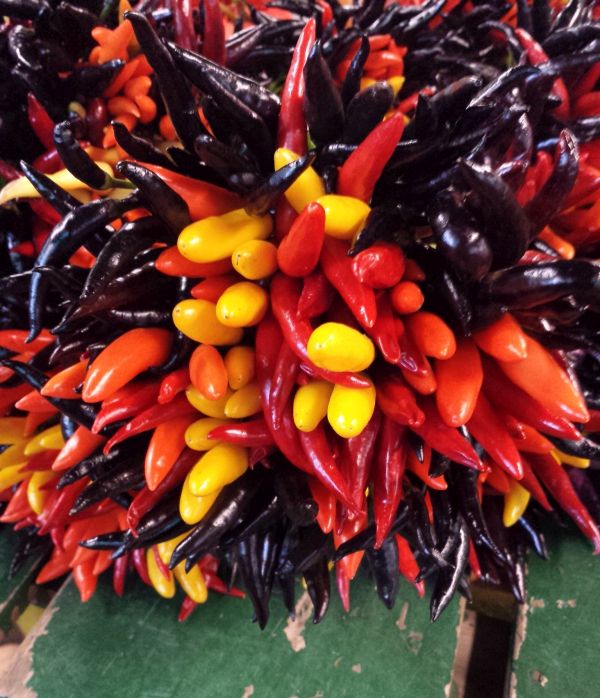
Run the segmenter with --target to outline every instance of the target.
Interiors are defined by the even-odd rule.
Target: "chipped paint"
[[[575,608],[577,604],[577,603],[576,599],[569,599],[565,600],[561,599],[557,599],[559,600],[556,600],[556,607],[559,609],[571,608]]]
[[[528,615],[530,612],[530,607],[528,603],[524,603],[518,607],[518,614],[514,634],[513,657],[512,655],[513,667],[510,677],[509,698],[517,698],[517,681],[516,674],[514,670],[514,663],[518,660],[522,646],[527,636],[527,627]],[[545,605],[544,601],[540,599],[541,602]]]
[[[407,629],[406,620],[409,607],[409,602],[404,602],[401,609],[400,615],[396,621],[396,625],[399,630],[403,630]]]
[[[23,642],[11,656],[12,661],[2,663],[0,670],[0,694],[5,698],[37,698],[37,693],[27,686],[33,676],[34,646],[38,638],[46,634],[48,624],[58,609],[57,605],[50,605],[44,612],[37,623],[33,627]]]
[[[535,609],[541,609],[545,608],[546,604],[544,599],[540,599],[534,598],[532,597],[529,603],[532,612],[532,614]]]
[[[356,664],[351,667],[352,672],[359,674],[362,673],[362,667],[360,663]]]
[[[535,683],[539,683],[541,687],[545,687],[548,683],[548,678],[538,670],[531,671],[531,678]]]
[[[303,635],[306,624],[312,613],[313,605],[306,590],[298,600],[295,607],[295,619],[288,618],[287,624],[283,631],[291,647],[294,652],[299,652],[306,648],[306,641]]]
[[[254,695],[255,690],[254,689],[254,684],[250,684],[244,688],[244,691],[242,695],[242,698],[250,698],[250,696]]]

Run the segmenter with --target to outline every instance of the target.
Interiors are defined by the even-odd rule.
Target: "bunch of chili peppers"
[[[365,559],[383,602],[393,606],[402,576],[422,594],[431,579],[431,617],[436,620],[456,592],[468,596],[472,578],[506,586],[523,602],[526,551],[546,556],[543,519],[567,514],[600,553],[600,316],[600,12],[590,0],[491,3],[473,0],[339,3],[325,0],[236,3],[146,0],[119,3],[0,0],[0,72],[6,79],[0,98],[0,273],[0,520],[21,532],[14,568],[32,552],[48,551],[38,582],[72,573],[84,601],[93,594],[99,575],[110,569],[118,595],[132,572],[168,599],[183,589],[181,620],[206,599],[208,590],[251,597],[258,625],[265,627],[274,588],[293,615],[297,578],[304,578],[317,623],[328,609],[332,561],[339,596],[348,609],[351,582]]]

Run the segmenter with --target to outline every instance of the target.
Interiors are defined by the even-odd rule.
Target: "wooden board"
[[[40,562],[40,557],[34,556],[26,561],[16,575],[12,578],[8,579],[8,570],[12,559],[17,547],[17,541],[12,529],[3,525],[0,529],[0,630],[4,633],[8,630],[11,624],[11,618],[26,606],[28,587]]]
[[[520,698],[597,698],[600,694],[600,658],[598,642],[600,635],[600,559],[592,555],[591,547],[581,535],[574,531],[549,531],[550,561],[545,562],[531,554],[528,565],[528,604],[522,610],[517,628],[511,695]]]
[[[273,599],[272,618],[263,633],[252,623],[250,602],[212,595],[206,605],[198,609],[183,625],[176,622],[178,601],[167,602],[139,583],[119,600],[104,580],[91,602],[82,605],[72,581],[65,583],[22,648],[10,673],[28,686],[26,690],[8,698],[62,698],[66,696],[158,698],[197,696],[216,698],[309,698],[378,697],[443,698],[449,687],[455,648],[459,604],[455,600],[435,626],[429,622],[427,600],[421,600],[407,584],[402,587],[396,607],[390,613],[380,602],[367,578],[352,584],[352,611],[346,616],[336,598],[321,626],[311,626],[307,598],[299,588],[298,621],[289,623],[277,599]]]

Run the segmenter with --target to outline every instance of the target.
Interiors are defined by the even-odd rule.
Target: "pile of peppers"
[[[546,558],[544,522],[569,517],[600,553],[600,17],[594,0],[362,0],[344,3],[333,0],[138,0],[0,0],[0,445],[0,522],[14,527],[21,542],[11,569],[33,554],[46,553],[38,583],[72,574],[84,602],[93,595],[99,575],[110,572],[116,594],[123,594],[129,575],[136,575],[167,599],[181,593],[181,621],[214,592],[251,598],[257,625],[266,626],[272,594],[293,614],[298,580],[303,579],[319,622],[329,606],[332,576],[345,608],[350,608],[350,583],[365,563],[386,606],[393,607],[402,577],[422,595],[428,582],[432,620],[476,578],[510,589],[519,603],[525,599],[524,564],[529,549]]]

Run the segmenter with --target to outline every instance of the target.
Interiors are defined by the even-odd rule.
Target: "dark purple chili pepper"
[[[469,538],[467,526],[461,518],[458,535],[458,544],[456,548],[456,553],[453,562],[453,566],[444,568],[440,570],[432,593],[430,604],[430,613],[431,621],[436,621],[444,610],[448,605],[453,597],[465,572],[468,563],[469,543]]]
[[[382,546],[378,549],[370,547],[366,549],[366,556],[376,584],[378,596],[389,610],[394,607],[400,580],[398,562],[398,549],[395,541],[393,537],[389,537],[383,542]]]
[[[393,103],[393,92],[388,82],[378,82],[362,90],[355,95],[347,105],[342,137],[345,144],[358,144],[379,124]]]
[[[249,214],[260,215],[264,215],[269,209],[273,207],[280,196],[302,173],[314,161],[315,155],[312,153],[303,156],[288,164],[283,166],[272,174],[255,189],[250,192],[245,198],[244,207]]]
[[[361,43],[358,50],[352,60],[344,78],[341,89],[341,96],[344,107],[348,105],[353,98],[360,90],[360,83],[363,73],[365,64],[370,54],[370,45],[367,35],[361,36]]]
[[[298,469],[290,465],[283,457],[279,457],[274,464],[273,471],[275,492],[286,515],[295,525],[306,526],[313,523],[317,514],[317,504],[313,499],[305,478]]]
[[[39,194],[61,215],[65,215],[74,209],[80,206],[80,202],[45,175],[32,167],[22,160],[19,165],[24,174],[34,187]]]
[[[269,608],[260,567],[260,539],[256,533],[247,539],[240,541],[237,547],[238,557],[242,579],[246,590],[252,602],[255,615],[255,619],[261,629],[264,629],[268,621],[269,615]]]
[[[338,139],[344,125],[344,109],[341,96],[332,76],[330,69],[322,54],[320,42],[317,42],[310,51],[304,69],[305,88],[304,105],[304,112],[312,139],[317,144],[333,142]]]
[[[141,137],[130,132],[124,124],[118,121],[112,121],[112,126],[117,144],[126,151],[128,155],[135,159],[146,163],[164,167],[173,171],[174,166],[169,158],[149,141]]]
[[[307,586],[307,590],[313,604],[314,609],[313,614],[313,623],[316,624],[320,622],[325,615],[329,605],[330,597],[330,575],[328,567],[327,559],[323,557],[312,565],[312,566],[304,571],[303,576]]]

